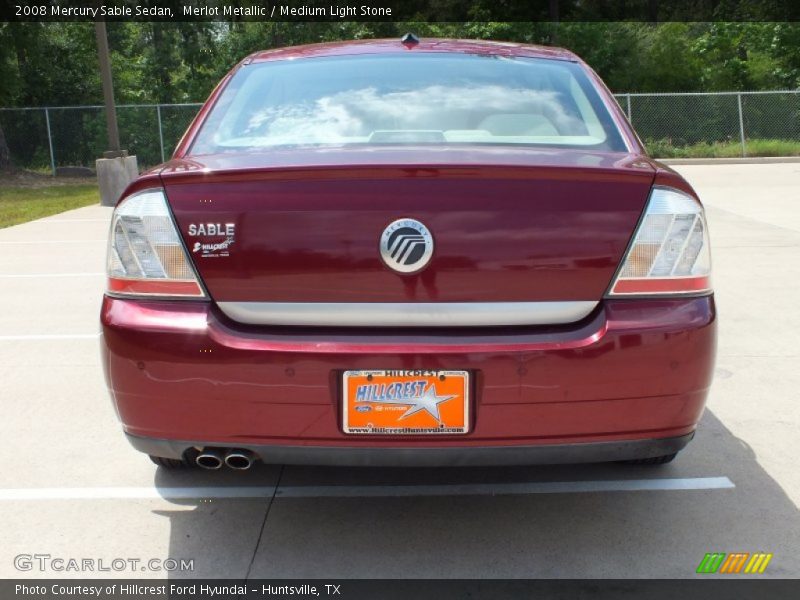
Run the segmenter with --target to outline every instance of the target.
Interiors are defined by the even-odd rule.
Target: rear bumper
[[[682,436],[667,438],[573,444],[551,444],[528,446],[476,446],[443,448],[434,446],[409,448],[245,445],[236,449],[251,450],[263,463],[280,464],[366,467],[383,466],[412,467],[442,467],[559,464],[618,461],[662,456],[678,452],[687,445],[695,433],[691,433]],[[125,434],[128,440],[136,450],[154,456],[181,459],[189,449],[214,446],[206,442],[168,440],[141,437]]]
[[[166,457],[193,445],[250,448],[268,462],[338,464],[483,464],[617,460],[673,453],[689,440],[702,413],[715,362],[716,326],[713,296],[698,298],[605,301],[581,323],[561,327],[427,330],[334,330],[249,326],[233,323],[209,303],[104,299],[101,317],[103,332],[102,352],[108,386],[123,427],[138,449]],[[427,369],[468,370],[472,376],[470,433],[451,437],[367,437],[342,433],[340,395],[342,371],[350,369]]]

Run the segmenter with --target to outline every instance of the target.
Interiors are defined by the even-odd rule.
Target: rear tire
[[[179,459],[161,457],[149,455],[149,457],[153,463],[160,467],[172,470],[176,469],[180,469],[189,467],[189,465],[186,461]]]
[[[677,452],[671,454],[655,457],[639,459],[635,459],[624,461],[622,461],[626,464],[633,465],[661,465],[669,463],[674,460],[678,453]]]

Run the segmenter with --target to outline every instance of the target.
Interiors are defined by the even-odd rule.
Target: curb
[[[800,163],[800,156],[791,156],[787,157],[752,157],[730,158],[692,158],[654,159],[668,165],[713,165],[736,164],[766,164],[789,163]]]

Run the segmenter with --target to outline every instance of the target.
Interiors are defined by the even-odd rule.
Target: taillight
[[[129,196],[117,206],[112,217],[107,260],[108,292],[117,295],[130,295],[196,297],[205,297],[196,274],[188,258],[169,210],[163,189],[149,189]]]
[[[711,292],[710,272],[711,268],[709,239],[703,208],[695,198],[674,188],[656,186],[652,190],[645,212],[609,295],[700,294]]]

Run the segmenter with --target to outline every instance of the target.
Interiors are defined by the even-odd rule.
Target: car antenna
[[[410,49],[419,44],[419,38],[415,34],[408,32],[401,37],[401,43]]]

